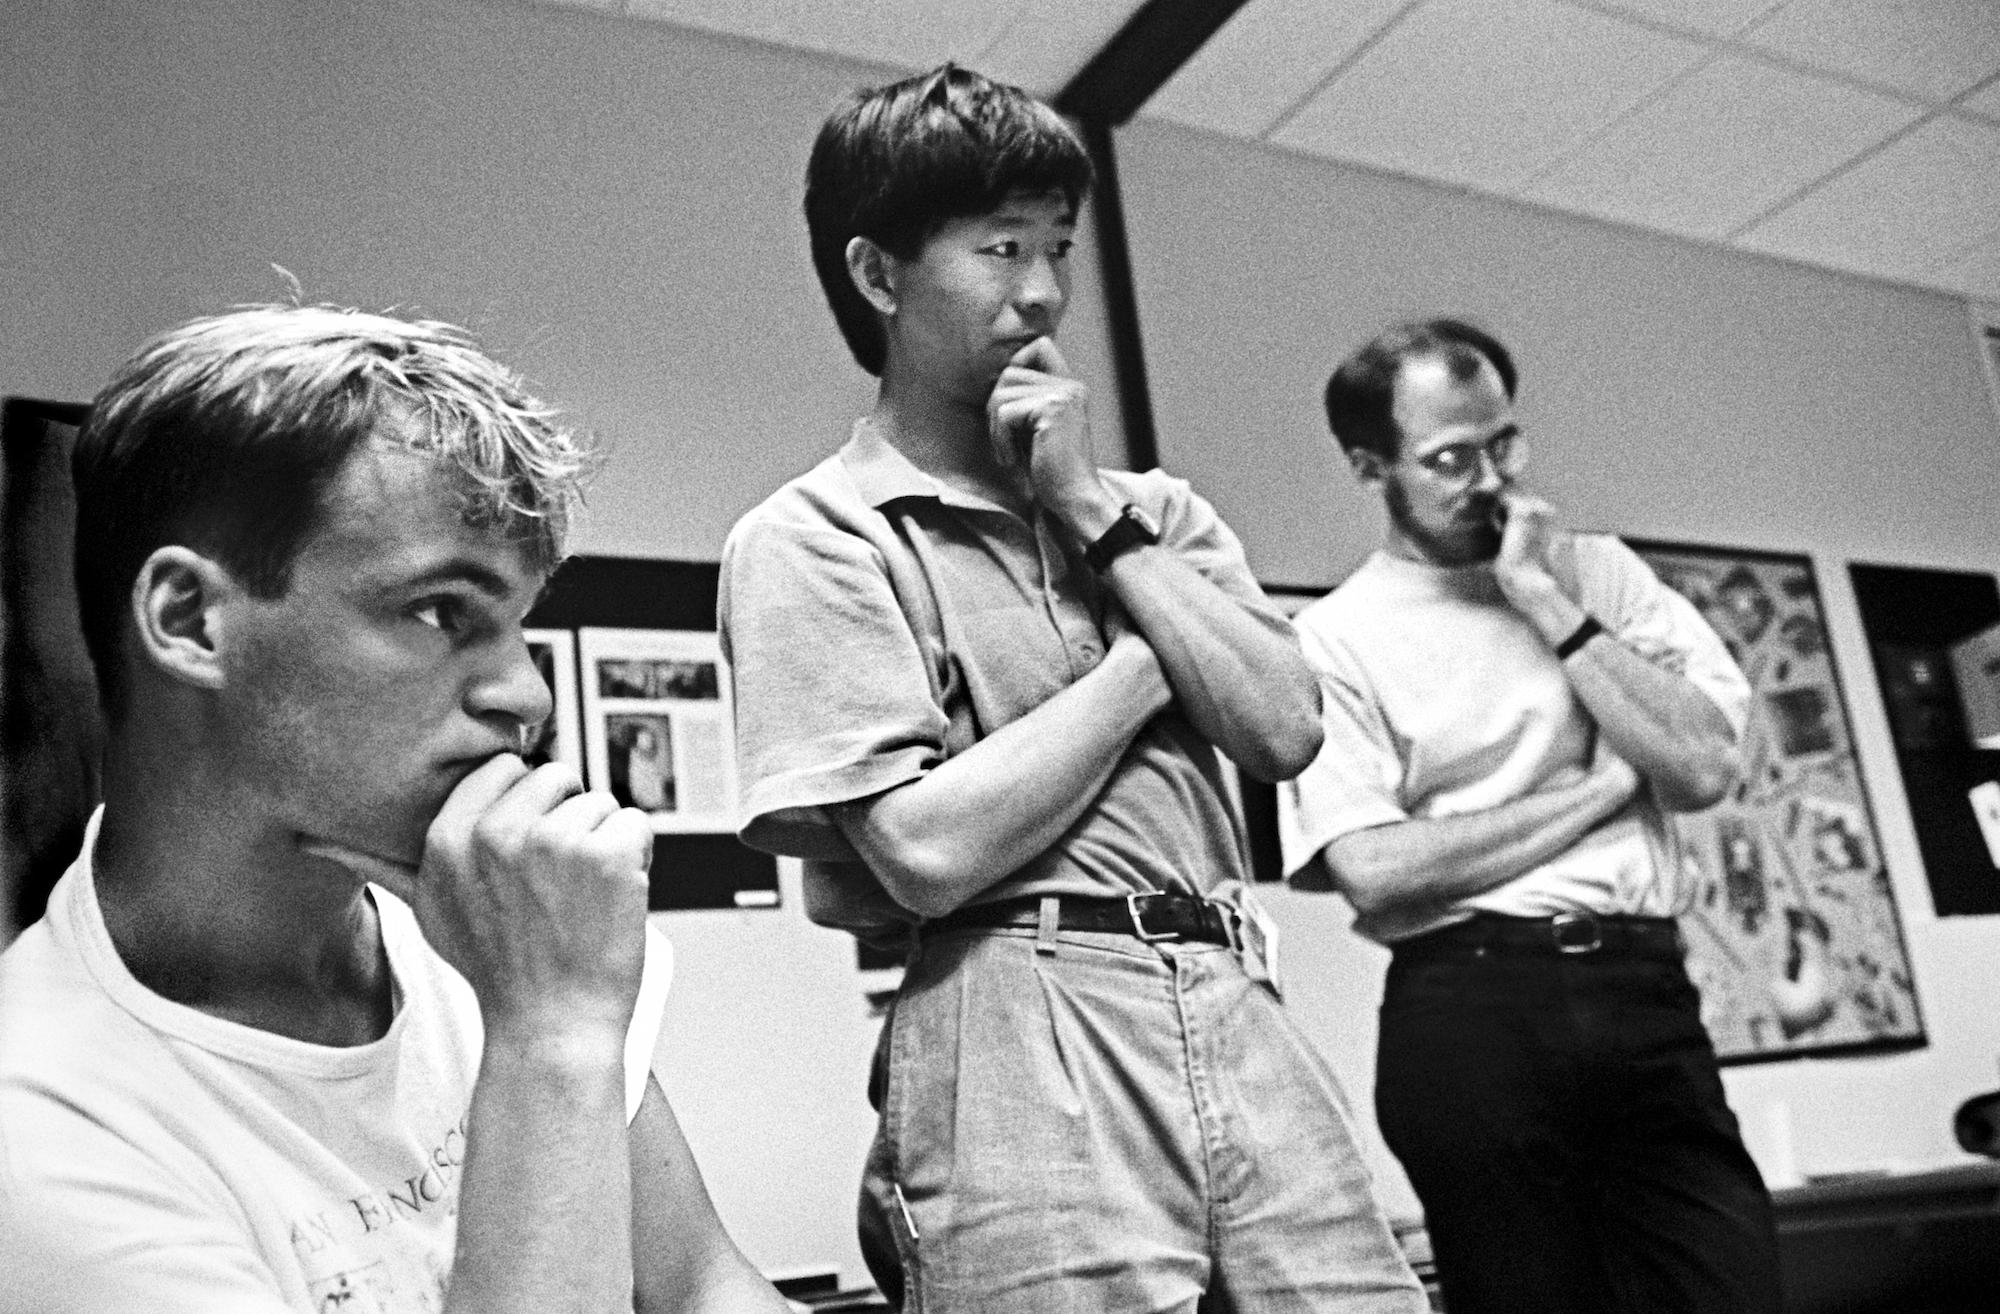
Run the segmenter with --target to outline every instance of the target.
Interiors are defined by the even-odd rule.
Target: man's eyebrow
[[[1005,226],[1018,227],[1030,226],[1040,221],[1040,217],[1027,209],[1016,209],[1005,204],[990,213],[991,221]],[[1079,221],[1079,213],[1073,209],[1057,217],[1055,222],[1062,227],[1075,228]]]
[[[405,581],[405,586],[415,588],[448,583],[464,583],[493,598],[503,598],[514,592],[514,585],[504,575],[481,562],[468,558],[450,558],[431,567]]]

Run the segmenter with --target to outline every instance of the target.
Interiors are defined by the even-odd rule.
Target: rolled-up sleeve
[[[741,790],[737,828],[744,842],[765,851],[819,859],[851,859],[854,855],[825,811],[825,805],[866,797],[918,777],[943,760],[947,718],[932,697],[918,641],[899,607],[878,551],[865,539],[833,525],[779,514],[766,507],[740,522],[725,545],[721,567],[718,622],[733,681],[737,757]]]

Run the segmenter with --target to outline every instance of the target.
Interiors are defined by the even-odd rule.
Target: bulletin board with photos
[[[1811,561],[1804,555],[1630,540],[1664,582],[1690,600],[1724,642],[1749,681],[1753,697],[1741,745],[1743,770],[1731,793],[1714,808],[1673,818],[1697,895],[1682,921],[1690,975],[1703,993],[1703,1018],[1723,1061],[1751,1061],[1814,1053],[1918,1046],[1926,1042],[1911,963],[1862,774]]]
[[[718,567],[710,564],[585,556],[565,561],[527,621],[530,652],[553,694],[554,711],[530,749],[530,761],[561,760],[577,768],[588,786],[608,790],[622,805],[646,811],[655,834],[650,905],[655,910],[776,907],[780,901],[775,859],[743,846],[734,836],[737,789],[730,684],[714,623]]]

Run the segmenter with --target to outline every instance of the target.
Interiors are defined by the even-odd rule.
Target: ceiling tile
[[[806,5],[794,0],[628,0],[628,13],[639,17],[795,47],[828,52],[863,61],[915,69],[928,68],[950,57],[971,63],[972,57],[987,47],[1012,18],[1019,4],[997,4],[990,0],[820,0]],[[1123,0],[1078,0],[1079,7],[1117,5]]]
[[[1558,207],[1698,237],[1720,238],[1859,153],[1912,123],[1923,111],[1907,102],[1744,59],[1723,56],[1532,180],[1519,195]]]
[[[1747,248],[1890,277],[1920,281],[1926,267],[1977,242],[2000,214],[2000,127],[1941,115],[1743,233],[1737,243]]]
[[[1054,97],[1110,41],[1141,6],[1144,0],[1099,0],[1081,5],[1072,0],[1030,0],[1017,6],[1013,16],[985,47],[970,56],[970,64],[993,78],[1016,84],[1042,97]]]
[[[1409,15],[1269,139],[1316,154],[1491,190],[1507,190],[1628,109],[1699,58],[1702,47],[1642,27],[1546,0],[1436,0]]]
[[[1991,0],[1794,0],[1743,36],[1748,43],[1794,60],[1877,83],[1941,103],[2000,68],[2000,7]]]
[[[2000,121],[2000,78],[1995,81],[1957,102],[1955,108],[1983,115],[1993,120]]]
[[[1417,0],[1251,0],[1146,104],[1145,114],[1236,136],[1258,137],[1385,24]]]
[[[2000,234],[1996,234],[1973,250],[1933,267],[1928,273],[1932,279],[1963,295],[2000,304]]]
[[[1777,7],[1784,0],[1594,0],[1599,7],[1635,14],[1705,35],[1722,37],[1732,35]]]

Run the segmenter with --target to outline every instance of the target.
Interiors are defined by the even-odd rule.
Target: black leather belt
[[[1469,951],[1562,956],[1613,954],[1681,958],[1682,946],[1675,921],[1670,918],[1576,912],[1541,919],[1478,912],[1470,919],[1396,943],[1392,948],[1396,956],[1461,955]]]
[[[1056,930],[1126,934],[1144,941],[1197,941],[1233,946],[1229,913],[1221,906],[1193,896],[1169,893],[1140,893],[1121,898],[1060,896]],[[919,932],[925,935],[951,931],[1039,927],[1041,896],[1026,896],[966,907],[923,923]]]

